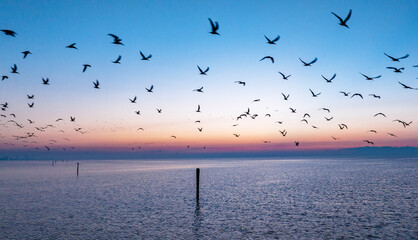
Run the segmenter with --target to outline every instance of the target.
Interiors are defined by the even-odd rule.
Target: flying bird
[[[235,81],[234,83],[240,84],[244,86],[246,85],[246,82],[240,81]]]
[[[30,104],[28,103],[29,108],[33,108],[34,106],[34,102],[33,102]]]
[[[291,110],[291,113],[296,113],[296,109],[294,109],[290,107],[289,109]]]
[[[284,100],[289,100],[287,99],[291,96],[290,95],[289,93],[287,96],[285,94],[281,93],[284,98]]]
[[[93,82],[95,90],[96,89],[100,89],[99,86],[99,82],[96,78],[96,82]]]
[[[19,74],[19,72],[17,72],[17,67],[15,63],[13,67],[10,68],[12,69],[11,73]]]
[[[322,76],[324,80],[326,80],[327,83],[332,83],[332,81],[336,76],[336,74],[335,74],[329,79],[328,79],[322,75],[320,76]]]
[[[198,128],[199,132],[202,132],[203,128]]]
[[[237,134],[232,134],[236,137],[239,137],[241,135]]]
[[[29,54],[33,54],[29,51],[24,51],[22,52],[23,56],[24,60],[28,55]]]
[[[43,77],[42,80],[44,85],[49,85],[49,78],[44,79]]]
[[[370,130],[367,132],[377,133],[377,131],[375,130]]]
[[[200,110],[200,106],[199,104],[197,109],[196,112],[200,113],[201,111]]]
[[[83,64],[83,69],[82,71],[83,73],[88,69],[86,68],[91,67],[91,65],[87,64]]]
[[[288,80],[288,78],[292,75],[284,76],[286,75],[281,72],[278,73],[281,74],[283,80]]]
[[[349,96],[350,92],[348,92],[340,91],[340,93],[341,93],[345,96]]]
[[[153,91],[153,85],[150,85],[152,86],[148,89],[149,88],[145,88],[147,91],[148,92],[152,93]]]
[[[377,95],[373,94],[369,94],[369,96],[374,96],[372,97],[380,99],[381,97]]]
[[[199,92],[203,93],[203,87],[202,87],[198,89],[194,89],[193,91]]]
[[[136,95],[133,99],[130,99],[129,97],[129,99],[131,103],[136,103],[137,97]]]
[[[360,93],[356,93],[352,95],[351,98],[355,97],[353,96],[358,96],[363,99],[363,97]]]
[[[280,38],[279,34],[275,39],[271,40],[266,36],[264,34],[265,39],[267,40],[267,44],[274,44],[275,46],[276,43]]]
[[[4,30],[0,30],[1,31],[6,35],[14,37],[16,37],[17,33],[11,30],[2,29]]]
[[[2,81],[5,81],[3,80],[8,79],[8,76],[3,75],[2,77]]]
[[[375,117],[380,115],[384,117],[386,117],[386,115],[380,112],[378,113],[377,113],[373,116]]]
[[[314,63],[319,59],[316,58],[310,62],[308,63],[307,63],[300,58],[299,59],[304,65],[305,66],[312,66],[310,65]]]
[[[266,59],[270,59],[273,64],[274,62],[274,58],[270,56],[266,56],[261,59],[259,60],[262,61]]]
[[[113,42],[111,43],[118,45],[124,45],[121,41],[123,40],[121,39],[117,36],[113,34],[107,34],[113,38]]]
[[[349,19],[350,19],[352,12],[351,8],[347,16],[344,20],[336,14],[333,12],[331,12],[334,16],[338,18],[340,22],[339,25],[343,26],[347,28],[349,28],[347,24],[346,24]]]
[[[328,112],[329,114],[330,112],[331,111],[327,108],[321,108],[318,110],[323,110]]]
[[[30,99],[34,99],[34,95],[27,95],[27,98]]]
[[[120,64],[120,61],[122,57],[120,54],[117,59],[115,61],[111,61],[113,62],[111,63]]]
[[[408,55],[410,54],[406,54],[405,56],[398,58],[393,57],[385,53],[383,54],[385,55],[391,59],[391,60],[395,62],[399,62],[400,59],[404,59],[410,56]]]
[[[75,117],[70,116],[70,120],[71,122],[75,122]]]
[[[295,141],[295,145],[298,146],[299,146],[299,142],[297,141]]]
[[[212,18],[208,18],[209,21],[211,26],[211,32],[209,32],[210,34],[219,35],[221,35],[217,32],[219,29],[219,25],[217,21],[215,21],[215,23],[210,19]]]
[[[334,118],[332,117],[330,118],[324,117],[327,121],[330,121]]]
[[[316,94],[310,89],[309,89],[312,95],[312,97],[316,97],[320,95],[322,93],[320,92]]]
[[[306,113],[303,115],[303,119],[304,118],[308,117],[311,118],[310,114]]]
[[[402,70],[406,69],[402,67],[401,68],[391,67],[386,67],[386,69],[390,69],[394,70],[394,72],[398,73],[402,73]]]
[[[68,48],[74,49],[78,50],[79,49],[75,46],[76,44],[77,43],[73,43],[65,47]]]
[[[144,60],[149,61],[149,60],[152,56],[152,54],[150,54],[146,57],[142,52],[143,51],[140,51],[141,59],[142,60]]]
[[[138,115],[140,115],[140,111],[138,110],[139,111],[133,111]]]
[[[374,145],[374,142],[367,140],[363,140],[363,142],[367,142],[366,143]]]
[[[360,72],[359,73],[367,79],[365,80],[371,80],[376,79],[381,77],[381,75],[379,75],[375,77],[370,77]]]
[[[417,88],[413,88],[402,83],[398,81],[398,83],[404,87],[406,89],[412,89],[417,90]]]
[[[393,137],[398,137],[398,136],[392,133],[389,133],[387,134]]]
[[[157,109],[159,108],[156,109],[158,113],[162,113],[162,109]]]
[[[197,66],[200,73],[200,75],[207,75],[208,70],[209,72],[209,68],[208,66],[204,72],[200,67],[201,66]]]

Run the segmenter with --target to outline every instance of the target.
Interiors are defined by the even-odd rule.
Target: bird
[[[329,79],[328,79],[322,75],[320,76],[322,76],[324,80],[326,80],[327,83],[332,83],[332,81],[336,76],[336,74],[335,74]]]
[[[402,83],[398,81],[398,83],[404,87],[406,89],[412,89],[417,90],[417,88],[413,88]]]
[[[327,121],[330,121],[334,118],[332,117],[330,118],[324,117]]]
[[[3,80],[8,79],[8,76],[3,75],[2,77],[2,81],[5,81]]]
[[[70,120],[71,122],[75,122],[75,117],[70,116]]]
[[[33,108],[34,106],[34,102],[33,102],[30,104],[28,103],[29,108]]]
[[[340,139],[332,136],[331,136],[333,140],[338,140]]]
[[[113,34],[109,34],[111,33],[107,34],[113,38],[113,42],[111,43],[118,45],[124,45],[121,41],[123,40],[121,39],[117,36]]]
[[[295,145],[298,146],[299,146],[299,142],[297,141],[295,141]]]
[[[11,73],[19,74],[19,72],[17,72],[17,66],[15,63],[13,67],[10,68],[12,69]]]
[[[313,125],[312,124],[312,128],[319,129],[319,128]]]
[[[387,116],[383,113],[379,112],[380,113],[377,113],[373,116],[375,117],[380,115],[384,117],[385,117]]]
[[[311,118],[310,114],[306,113],[303,115],[303,119],[304,118],[308,117]]]
[[[264,36],[267,41],[267,44],[274,44],[274,46],[279,39],[280,39],[280,38],[279,34],[275,39],[271,40],[265,35]]]
[[[88,69],[86,68],[91,67],[91,65],[87,64],[83,64],[83,69],[82,71],[83,73]]]
[[[208,33],[215,35],[221,35],[218,33],[219,27],[219,25],[217,21],[214,22],[216,23],[213,22],[211,18],[208,18],[209,21],[211,26],[211,32]]]
[[[402,70],[406,69],[402,67],[401,68],[391,67],[386,67],[386,69],[390,69],[394,70],[394,72],[398,73],[402,73]]]
[[[296,113],[296,109],[290,108],[288,109],[290,109],[292,113]]]
[[[344,128],[348,129],[348,126],[345,124],[338,124],[339,127],[342,131]]]
[[[391,60],[395,62],[399,62],[400,59],[404,59],[410,56],[408,55],[410,54],[406,54],[405,56],[398,58],[393,57],[385,53],[383,54],[385,55],[391,59]]]
[[[330,112],[331,111],[327,108],[321,108],[318,110],[323,110],[328,112],[329,114]]]
[[[153,85],[150,85],[152,86],[148,89],[149,88],[145,88],[147,92],[148,92],[152,93],[153,91]]]
[[[34,99],[34,95],[27,95],[27,98],[30,99]]]
[[[159,108],[156,109],[158,113],[162,113],[162,109],[157,109]]]
[[[143,51],[140,51],[141,59],[142,60],[144,60],[149,61],[149,60],[152,56],[152,54],[150,54],[146,57],[142,52]]]
[[[314,63],[319,59],[316,58],[310,62],[308,63],[307,63],[300,58],[299,59],[304,65],[305,66],[312,66],[310,65]]]
[[[194,91],[203,93],[203,87],[200,88],[192,90]]]
[[[370,130],[367,132],[377,133],[377,131],[375,130]]]
[[[201,109],[199,104],[198,107],[196,111],[196,112],[200,113],[201,112],[200,109]]]
[[[47,146],[44,147],[49,151],[50,151],[50,148]]]
[[[236,137],[239,137],[241,135],[237,134],[232,134]]]
[[[348,14],[346,18],[344,20],[336,14],[333,12],[331,12],[334,16],[338,18],[340,22],[339,25],[343,26],[347,28],[349,28],[347,24],[346,24],[349,19],[350,19],[352,12],[352,10],[350,9]]]
[[[43,77],[42,80],[44,85],[49,85],[49,78],[44,79]]]
[[[54,122],[65,121],[63,120],[65,119],[59,118]]]
[[[129,97],[129,99],[131,103],[136,103],[137,97],[136,95],[133,99],[130,99]]]
[[[144,128],[141,127],[137,129],[137,131],[141,130],[144,131]]]
[[[202,132],[203,128],[198,128],[199,132]]]
[[[286,75],[281,72],[278,73],[281,74],[283,80],[288,80],[288,78],[292,75],[284,76]]]
[[[234,83],[240,84],[244,86],[246,85],[246,82],[240,81],[235,81]]]
[[[99,82],[96,78],[96,82],[93,82],[95,90],[96,89],[100,89],[99,86]]]
[[[353,98],[354,96],[358,96],[363,99],[363,96],[359,93],[355,93],[350,97]]]
[[[284,100],[286,100],[287,101],[290,96],[290,94],[289,94],[286,96],[285,94],[281,93],[284,98]]]
[[[140,111],[138,110],[139,111],[133,111],[138,115],[140,115]]]
[[[398,137],[398,136],[392,133],[389,133],[387,134],[393,137]]]
[[[285,129],[282,131],[279,130],[279,131],[282,135],[284,138],[287,134],[287,131]]]
[[[200,73],[200,75],[207,75],[208,70],[209,72],[209,68],[208,66],[204,72],[200,67],[200,66],[197,65],[198,69]]]
[[[340,93],[341,93],[345,96],[349,96],[350,92],[348,92],[340,91]]]
[[[120,61],[122,57],[120,54],[117,59],[115,61],[111,61],[113,62],[111,63],[120,64]]]
[[[273,64],[274,62],[274,58],[270,56],[266,56],[261,59],[259,60],[262,61],[266,59],[270,59]]]
[[[176,139],[176,136],[172,135],[171,137],[175,139]]]
[[[76,44],[77,43],[73,43],[65,47],[68,48],[74,49],[78,50],[79,49],[75,46]]]
[[[379,75],[375,77],[370,77],[360,72],[359,73],[367,79],[365,80],[371,80],[376,79],[381,77],[381,75]]]
[[[363,142],[367,142],[366,143],[374,145],[374,142],[367,140],[363,140]]]
[[[312,95],[312,97],[316,97],[320,95],[322,93],[320,92],[316,94],[310,89],[309,89]]]
[[[22,52],[24,60],[28,55],[29,54],[33,54],[29,51],[27,50]]]
[[[377,95],[373,94],[369,94],[369,96],[374,96],[372,97],[380,99],[381,97]]]
[[[303,121],[304,122],[307,124],[308,124],[308,121],[306,119],[302,119],[301,122]]]
[[[17,33],[12,30],[8,30],[4,29],[2,30],[0,30],[1,31],[6,35],[14,37],[16,37]]]
[[[35,122],[30,119],[27,119],[29,122],[29,124],[33,124]]]
[[[251,102],[260,102],[260,99],[256,99]]]

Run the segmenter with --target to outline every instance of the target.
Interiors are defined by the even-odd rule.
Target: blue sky
[[[17,32],[17,38],[0,35],[0,72],[9,76],[8,80],[0,82],[0,103],[8,102],[11,106],[7,113],[15,112],[20,123],[31,117],[39,125],[53,124],[56,118],[66,118],[65,122],[57,123],[57,130],[38,133],[37,145],[47,145],[52,138],[61,146],[72,145],[104,147],[149,144],[168,147],[195,144],[201,146],[218,144],[247,147],[267,140],[278,146],[293,146],[294,141],[308,142],[307,146],[322,148],[348,146],[364,146],[363,139],[375,140],[376,145],[418,146],[418,128],[413,124],[407,129],[391,121],[395,119],[418,122],[418,91],[402,89],[398,81],[418,88],[418,68],[411,67],[418,64],[417,54],[418,4],[414,1],[160,1],[2,1],[0,9],[0,29],[11,29]],[[36,131],[28,124],[23,131],[6,122],[9,117],[2,122],[2,142],[26,145],[14,140],[11,136]],[[235,118],[249,108],[260,117],[254,121],[235,122]],[[350,30],[340,26],[332,11],[344,18],[351,8],[353,12],[348,23]],[[210,35],[209,17],[220,24],[219,36]],[[366,99],[345,98],[338,91],[360,92]],[[125,46],[112,45],[108,33],[118,34]],[[35,109],[28,109],[26,94],[35,94]],[[396,63],[384,56],[384,52],[399,58],[407,53],[411,56]],[[263,35],[270,37],[281,36],[276,45],[267,45]],[[317,57],[318,61],[311,67],[303,67],[298,57],[308,61]],[[199,76],[196,65],[211,68],[207,76]],[[150,62],[140,61],[139,51],[153,55]],[[389,66],[406,67],[400,75],[384,68]],[[383,75],[379,80],[366,81],[358,72],[372,76]],[[268,54],[275,58],[275,64],[258,61]],[[331,77],[335,72],[337,76],[332,84],[325,82],[320,75]],[[309,125],[300,122],[304,113],[312,115]],[[336,123],[347,123],[350,127],[349,131],[340,131]],[[10,68],[15,63],[19,68],[19,76],[10,74]],[[81,135],[73,131],[74,127],[83,127],[88,134]],[[288,81],[283,81],[277,71],[292,75]],[[322,93],[318,98],[311,98],[309,88]],[[51,86],[42,86],[41,77],[49,77]],[[373,117],[376,112],[384,112],[389,118],[383,119]],[[101,90],[93,89],[92,81],[100,80]],[[77,43],[78,51],[64,48],[73,42]],[[30,50],[33,54],[22,60],[22,50]],[[110,62],[122,54],[122,64],[117,65]],[[371,136],[366,131],[376,127],[380,134]],[[130,104],[128,99],[138,95],[138,105]],[[83,63],[93,65],[85,73],[81,72]],[[154,84],[154,94],[147,93],[144,88]],[[292,95],[289,101],[283,101],[281,92]],[[331,108],[331,115],[320,112],[321,107]],[[370,92],[383,96],[380,100],[369,97]],[[277,130],[289,131],[289,136],[283,138]],[[191,91],[203,86],[205,93],[201,94]],[[335,117],[335,122],[325,122],[323,117]],[[238,86],[234,81],[246,81],[246,87]],[[400,138],[391,138],[386,132],[395,132]],[[291,115],[288,107],[296,108],[299,113]],[[68,116],[76,116],[76,123],[69,123]],[[202,114],[194,113],[199,103],[202,108]],[[146,128],[142,134],[135,131],[140,127]],[[71,143],[61,141],[66,136],[71,139]],[[163,114],[158,114],[155,108],[163,108]],[[134,114],[135,110],[141,110],[141,117]],[[193,122],[198,119],[203,122],[200,126]],[[197,127],[204,128],[203,134],[197,131]],[[175,143],[170,135],[179,136]],[[332,141],[331,136],[339,138],[339,142]],[[64,130],[65,134],[57,133],[58,128]],[[233,133],[241,134],[240,138],[234,138]],[[252,103],[252,99],[259,99],[260,103]],[[277,120],[284,121],[283,125],[276,124]],[[268,113],[272,118],[263,117]],[[313,130],[312,125],[320,127]]]

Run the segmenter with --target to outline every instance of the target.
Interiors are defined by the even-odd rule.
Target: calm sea
[[[76,161],[56,162],[53,166],[51,161],[0,161],[0,239],[354,239],[418,239],[418,159],[324,159],[266,160],[231,159],[227,160],[147,161],[80,161],[80,175],[76,177]],[[201,168],[200,202],[196,205],[195,192],[195,167]]]

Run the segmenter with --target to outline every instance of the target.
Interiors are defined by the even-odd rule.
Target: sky
[[[238,1],[193,1],[0,1],[0,29],[10,29],[17,33],[16,38],[0,33],[0,74],[10,77],[0,82],[0,104],[8,103],[0,118],[0,149],[33,149],[59,151],[74,149],[106,149],[142,151],[146,150],[217,151],[262,151],[298,149],[330,149],[369,146],[418,146],[418,90],[402,88],[398,81],[414,88],[418,88],[418,47],[418,3],[414,1],[341,1]],[[353,12],[346,29],[331,12],[345,18],[351,8]],[[219,35],[212,35],[208,17],[219,23]],[[397,57],[409,54],[408,58],[393,63],[384,53]],[[114,45],[109,33],[119,36],[125,45]],[[308,61],[319,58],[311,67],[304,67],[299,58]],[[235,120],[249,108],[251,115],[258,114],[254,120],[248,116]],[[267,44],[264,35],[272,39],[281,35],[275,45]],[[153,56],[149,61],[141,61],[139,51]],[[396,73],[386,67],[404,67],[403,73]],[[369,76],[383,76],[368,82],[359,72]],[[203,69],[210,68],[206,75],[199,75],[197,64]],[[265,56],[272,56],[276,62],[259,61]],[[327,83],[320,75],[329,78],[337,74],[332,83]],[[16,63],[19,74],[11,74],[11,68]],[[279,71],[291,76],[286,81],[281,78]],[[51,85],[42,85],[42,78],[49,78]],[[64,47],[75,42],[78,50]],[[24,59],[21,52],[26,50],[32,53]],[[413,123],[406,127],[395,119]],[[101,89],[95,89],[93,83],[98,79]],[[290,94],[289,100],[285,101],[281,93]],[[112,63],[121,54],[121,64]],[[92,65],[83,73],[83,63]],[[341,130],[337,124],[347,124],[348,128]],[[314,98],[309,90],[322,93]],[[308,123],[301,122],[306,112],[312,117],[305,117]],[[350,96],[359,92],[365,99]],[[41,131],[37,130],[50,124],[54,126]],[[238,85],[236,81],[246,81],[246,86]],[[152,84],[154,89],[152,94],[146,91]],[[203,86],[203,93],[192,91]],[[351,92],[346,98],[340,91]],[[136,95],[138,103],[129,102]],[[279,131],[287,130],[287,135],[283,136]],[[387,117],[373,115],[383,112]],[[368,95],[380,95],[380,100]],[[202,108],[200,113],[196,112],[198,105]],[[291,113],[290,108],[296,108],[296,113]],[[75,117],[75,122],[70,122],[70,116]],[[34,101],[34,108],[27,107]],[[26,97],[33,94],[33,100]],[[373,145],[363,140],[373,141]],[[378,133],[367,132],[373,129]]]

